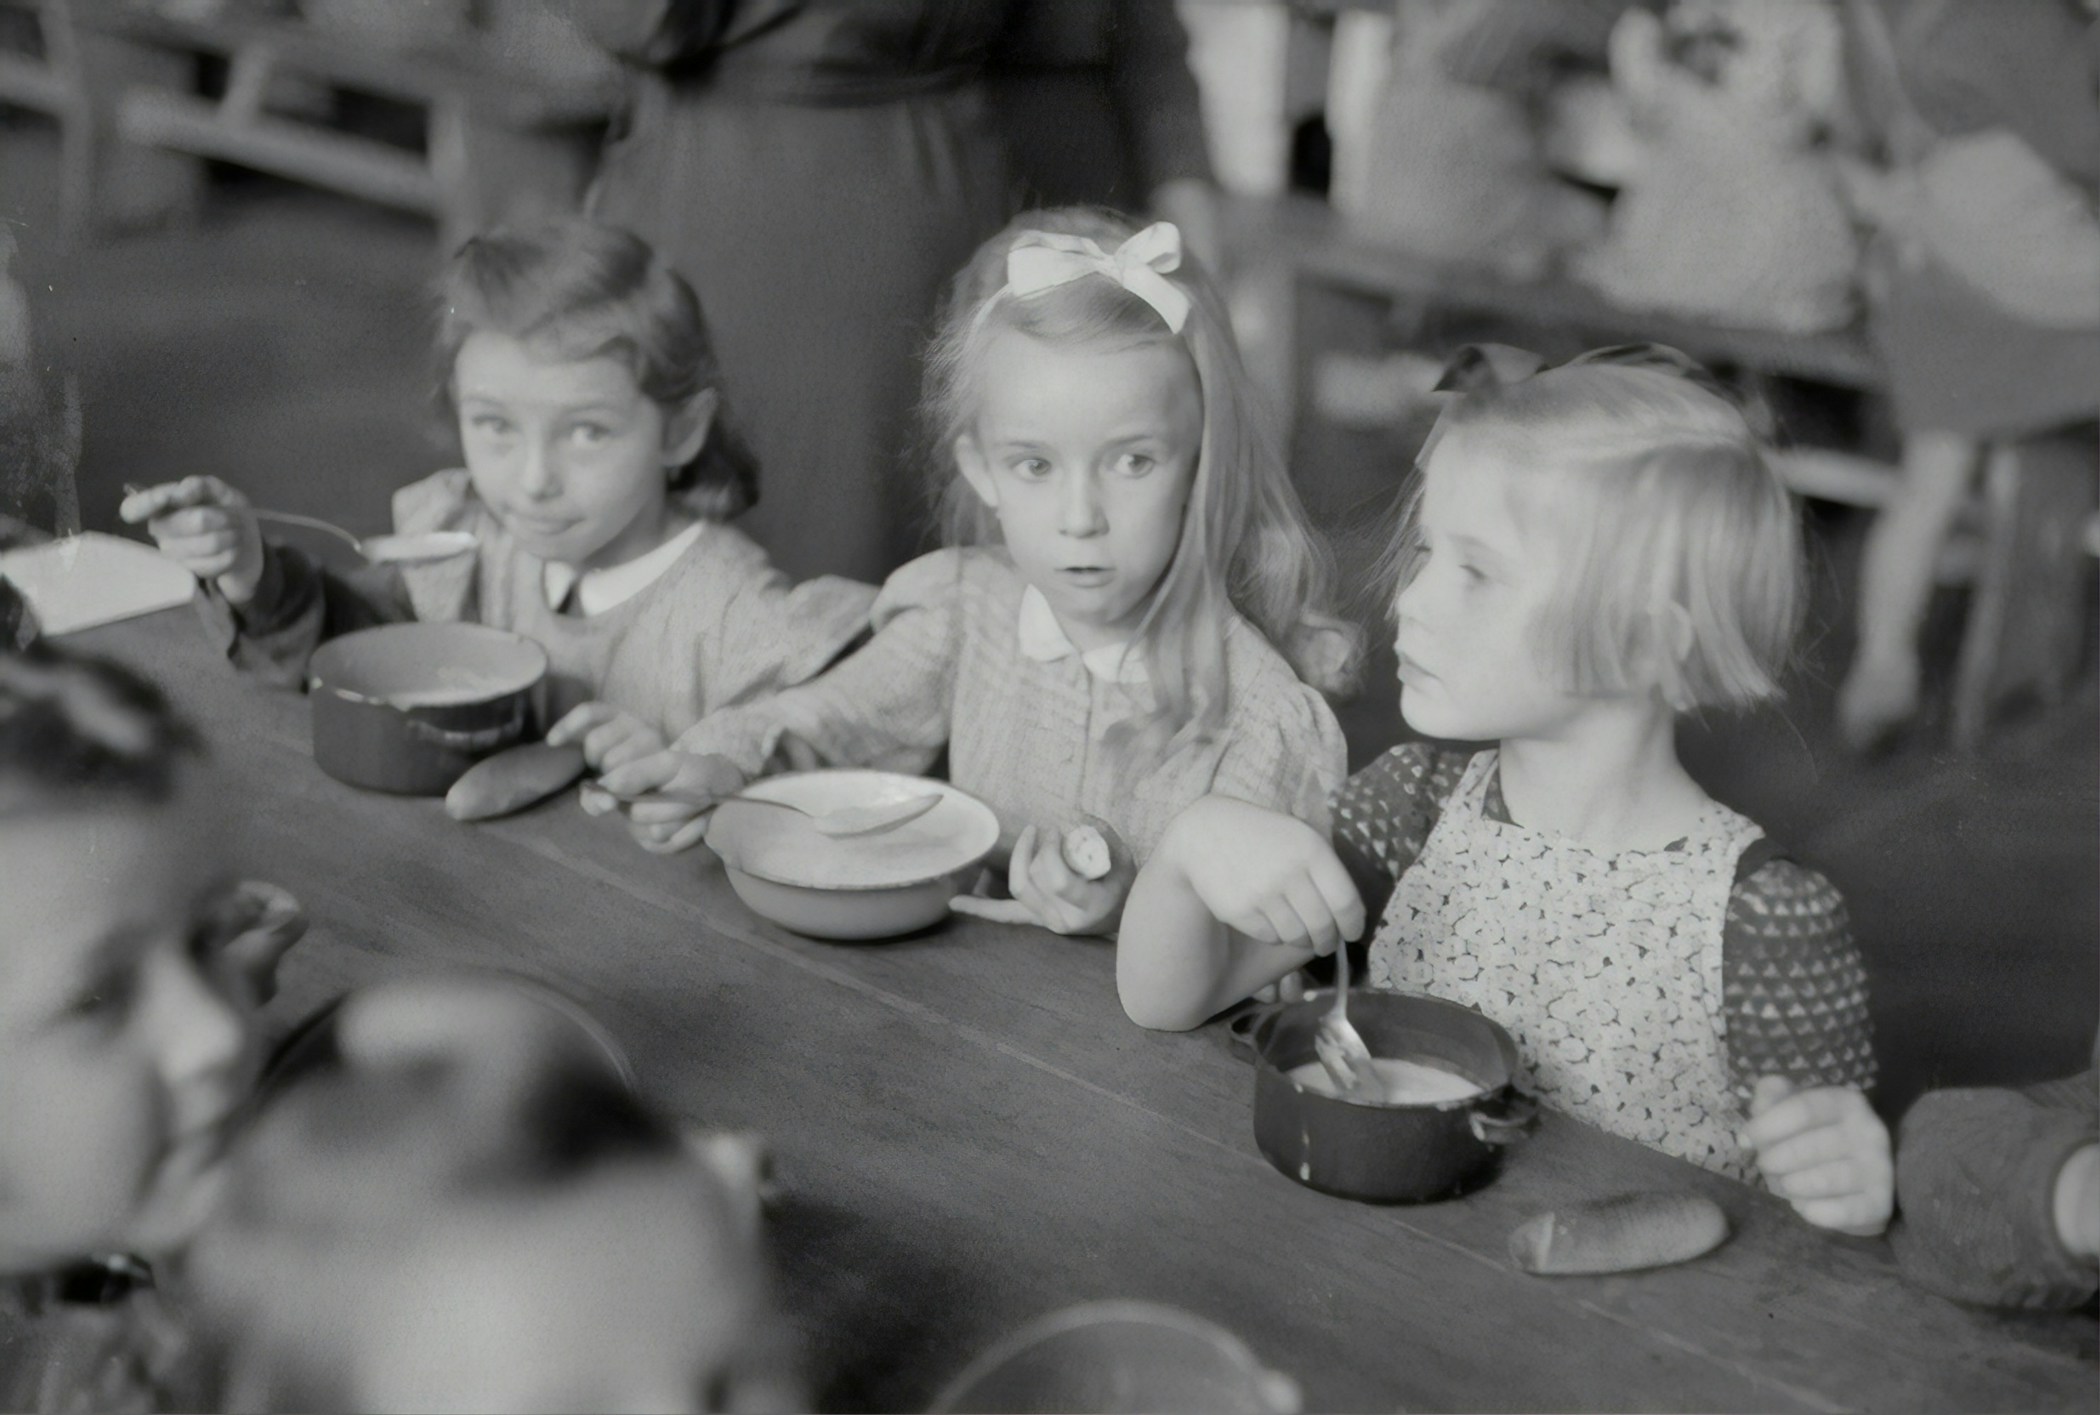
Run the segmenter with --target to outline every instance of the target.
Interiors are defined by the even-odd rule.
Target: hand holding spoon
[[[1347,1018],[1346,1005],[1349,986],[1348,944],[1345,939],[1335,950],[1336,976],[1334,1001],[1317,1026],[1314,1037],[1315,1054],[1342,1096],[1362,1095],[1375,1097],[1378,1091],[1371,1053],[1359,1034]]]
[[[174,511],[212,505],[228,516],[244,514],[254,520],[298,526],[324,532],[348,544],[362,558],[371,564],[419,563],[449,558],[474,550],[477,541],[470,531],[450,530],[410,534],[389,534],[362,538],[331,522],[307,515],[251,507],[236,492],[211,478],[195,477],[153,488],[125,484],[126,498],[119,515],[127,522],[151,522]]]

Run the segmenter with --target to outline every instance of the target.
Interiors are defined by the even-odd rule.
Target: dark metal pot
[[[438,622],[386,625],[345,635],[320,646],[309,662],[315,760],[327,773],[353,786],[409,795],[443,795],[476,760],[527,738],[535,730],[548,663],[544,648],[522,636],[480,625]]]
[[[1426,996],[1366,990],[1351,992],[1348,1015],[1373,1056],[1439,1062],[1482,1086],[1477,1096],[1435,1103],[1374,1103],[1333,1097],[1300,1087],[1287,1073],[1316,1059],[1313,1035],[1333,996],[1323,989],[1298,1002],[1260,1007],[1233,1020],[1231,1032],[1251,1049],[1256,1070],[1254,1125],[1257,1146],[1281,1173],[1320,1192],[1369,1202],[1414,1203],[1454,1197],[1493,1178],[1502,1148],[1536,1128],[1537,1103],[1514,1087],[1521,1068],[1515,1043],[1503,1028],[1466,1006]]]

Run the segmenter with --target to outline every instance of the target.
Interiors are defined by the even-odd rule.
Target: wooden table
[[[2100,1406],[2094,1324],[2081,1317],[2000,1317],[1961,1309],[1904,1285],[1882,1245],[1819,1237],[1770,1197],[1554,1116],[1513,1152],[1498,1182],[1466,1200],[1412,1208],[1376,1208],[1319,1196],[1274,1172],[1252,1145],[1249,1071],[1216,1026],[1185,1036],[1143,1033],[1120,1014],[1107,944],[968,922],[878,947],[826,945],[785,934],[744,911],[706,851],[658,859],[565,797],[514,819],[473,827],[450,822],[437,802],[370,795],[330,781],[309,760],[305,703],[237,677],[211,658],[190,615],[179,610],[79,636],[162,681],[216,742],[227,789],[244,808],[247,860],[303,897],[315,926],[287,963],[286,1002],[303,1007],[347,984],[432,965],[503,964],[559,980],[626,1040],[650,1095],[684,1116],[771,1136],[787,1195],[776,1223],[777,1258],[821,1399],[830,1408],[917,1409],[970,1354],[1022,1320],[1069,1303],[1115,1295],[1167,1300],[1225,1323],[1304,1386],[1308,1409],[2056,1409]],[[1526,1214],[1582,1195],[1662,1185],[1711,1193],[1731,1213],[1738,1235],[1707,1260],[1642,1276],[1541,1281],[1512,1268],[1506,1234]]]

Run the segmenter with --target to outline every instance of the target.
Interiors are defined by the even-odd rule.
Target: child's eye
[[[1462,562],[1459,568],[1463,577],[1470,583],[1486,583],[1490,578],[1485,571],[1475,565]]]
[[[512,431],[512,424],[507,418],[494,414],[483,413],[472,416],[469,421],[469,427],[487,436],[503,436]]]
[[[99,978],[83,989],[65,1008],[65,1016],[75,1020],[114,1027],[124,1020],[136,995],[136,978],[132,971],[126,970]]]
[[[1157,459],[1148,453],[1138,452],[1128,452],[1119,457],[1115,465],[1115,470],[1120,474],[1127,477],[1142,477],[1154,469],[1158,464]]]
[[[1011,471],[1026,480],[1042,480],[1050,474],[1051,467],[1046,459],[1030,457],[1018,459],[1010,464]]]
[[[573,441],[582,446],[594,446],[602,444],[612,438],[613,434],[611,429],[599,423],[582,423],[574,426],[571,430],[570,435]]]

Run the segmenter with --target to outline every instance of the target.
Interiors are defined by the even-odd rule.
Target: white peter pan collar
[[[1070,640],[1043,593],[1030,584],[1023,592],[1017,625],[1017,641],[1023,655],[1035,661],[1046,663],[1076,655],[1091,676],[1103,681],[1134,685],[1150,681],[1141,651],[1129,642],[1107,645],[1082,652]]]
[[[698,521],[651,551],[619,565],[579,572],[574,565],[551,561],[544,563],[543,591],[548,607],[559,610],[573,589],[579,614],[586,616],[602,613],[631,599],[662,577],[699,537],[707,523]]]

